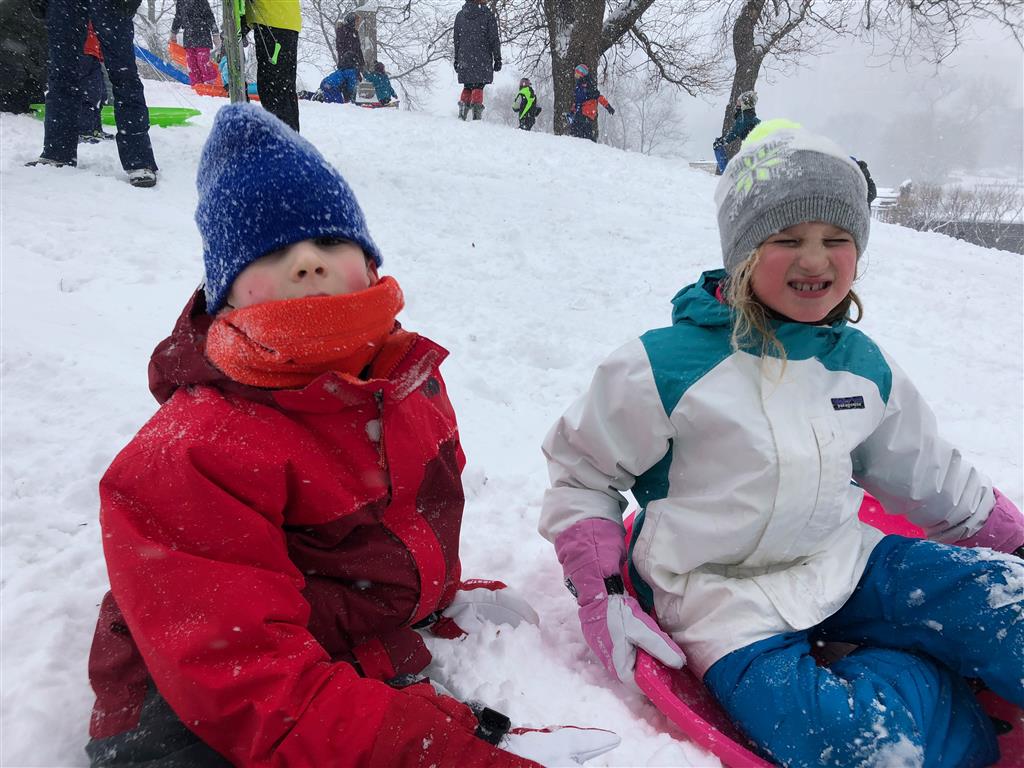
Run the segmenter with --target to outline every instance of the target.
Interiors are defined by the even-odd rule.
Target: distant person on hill
[[[733,124],[730,130],[723,136],[716,139],[713,146],[717,163],[717,175],[721,175],[728,161],[727,148],[729,144],[735,141],[742,141],[760,121],[755,112],[757,100],[756,91],[750,90],[742,93],[738,96],[733,116]]]
[[[597,141],[598,109],[599,104],[605,108],[611,116],[615,111],[606,98],[600,92],[588,67],[580,62],[574,69],[574,76],[576,80],[574,92],[574,110],[567,114],[571,136]]]
[[[365,60],[358,31],[361,24],[361,16],[351,11],[335,27],[337,67],[337,71],[328,77],[333,78],[331,87],[340,91],[344,102],[353,103],[358,82],[362,79],[362,72],[365,68]],[[336,99],[324,99],[332,101]]]
[[[181,38],[179,42],[185,49],[189,78],[192,85],[216,81],[219,76],[217,68],[211,60],[211,51],[220,46],[220,37],[216,20],[207,0],[177,0],[170,33],[176,40],[180,33]]]
[[[537,104],[537,98],[529,78],[525,77],[520,80],[520,88],[518,92],[512,109],[518,116],[520,129],[530,131],[534,125],[537,117],[542,110]]]
[[[46,14],[49,49],[49,56],[43,150],[39,158],[26,164],[30,166],[47,165],[57,167],[77,165],[78,127],[80,104],[78,81],[82,53],[90,19],[99,40],[112,86],[117,127],[116,141],[120,160],[131,185],[137,187],[154,187],[157,181],[157,168],[149,136],[149,115],[143,87],[138,74],[134,50],[134,14],[142,0],[90,0],[87,4],[74,0],[49,0]]]
[[[487,0],[467,0],[456,16],[453,35],[454,43],[454,68],[458,75],[458,81],[464,86],[458,102],[458,117],[464,121],[471,111],[474,120],[482,119],[484,107],[484,87],[493,81],[493,73],[501,70],[502,58],[497,23],[493,13],[486,5]]]
[[[397,95],[393,88],[385,67],[383,62],[378,61],[372,70],[365,73],[364,78],[372,84],[373,84],[378,102],[383,105],[388,105],[393,100],[397,99]]]
[[[80,105],[78,130],[80,143],[96,143],[106,140],[115,140],[115,135],[102,130],[101,110],[107,98],[107,89],[103,71],[103,56],[95,30],[90,22],[80,62],[79,76]]]

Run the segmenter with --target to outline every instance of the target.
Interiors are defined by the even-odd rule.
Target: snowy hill
[[[623,737],[622,746],[591,764],[614,766],[717,766],[715,759],[674,737],[666,722],[640,695],[626,691],[592,663],[551,547],[535,531],[547,477],[538,445],[552,422],[586,386],[597,363],[612,349],[650,327],[668,324],[672,295],[721,260],[712,199],[714,179],[678,161],[648,158],[578,141],[405,112],[302,103],[302,131],[343,172],[360,199],[389,274],[397,276],[408,299],[401,321],[452,350],[444,368],[469,462],[464,478],[468,500],[463,537],[463,570],[468,577],[496,577],[525,591],[542,617],[543,626],[487,632],[459,643],[433,643],[438,673],[459,696],[482,700],[520,724],[585,724],[613,728]],[[4,766],[82,766],[91,698],[85,666],[99,601],[107,587],[97,520],[97,482],[108,463],[156,408],[145,383],[148,354],[166,334],[201,274],[201,244],[193,221],[196,165],[219,100],[189,96],[178,86],[146,83],[152,105],[195,105],[204,111],[191,127],[151,131],[161,179],[153,191],[128,186],[111,145],[81,147],[79,170],[22,167],[42,146],[42,123],[27,117],[2,115],[3,421],[2,702]],[[862,327],[899,359],[936,410],[944,432],[1016,502],[1022,502],[1022,262],[1020,256],[877,223],[858,289],[867,311]]]

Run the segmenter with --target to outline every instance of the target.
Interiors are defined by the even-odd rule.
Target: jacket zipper
[[[386,478],[387,484],[389,503],[392,493],[391,481],[385,449],[384,418],[384,408],[383,404],[384,396],[382,391],[378,390],[374,392],[374,398],[377,404],[379,428],[378,443],[378,450],[379,456],[378,460],[379,466]]]

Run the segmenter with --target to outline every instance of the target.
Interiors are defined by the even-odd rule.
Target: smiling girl
[[[976,678],[1016,705],[1024,705],[1023,518],[1015,505],[938,433],[934,416],[904,372],[868,337],[849,326],[851,306],[862,307],[851,288],[870,235],[866,183],[857,165],[835,144],[786,121],[770,121],[753,132],[718,184],[716,203],[725,270],[709,271],[674,297],[673,324],[623,345],[598,368],[590,388],[558,421],[543,443],[553,486],[545,494],[540,530],[552,542],[580,608],[584,637],[604,666],[624,682],[632,682],[636,646],[677,668],[687,660],[723,707],[765,755],[785,766],[925,765],[984,766],[999,758],[994,729],[963,678]],[[865,490],[927,532],[924,540],[884,535],[857,518]],[[628,563],[640,602],[623,593],[619,570],[627,555],[621,518],[628,489],[639,503]],[[822,640],[856,644],[856,650],[828,666],[818,665],[810,650]],[[661,627],[643,611],[654,608]]]

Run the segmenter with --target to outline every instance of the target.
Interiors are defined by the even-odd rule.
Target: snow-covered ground
[[[552,548],[535,531],[547,473],[538,447],[548,427],[588,383],[594,367],[610,350],[648,328],[667,324],[675,290],[721,262],[712,198],[714,179],[678,161],[629,154],[579,141],[414,113],[302,103],[302,130],[344,174],[357,193],[385,259],[384,270],[400,279],[408,301],[401,321],[452,350],[444,368],[469,461],[465,476],[468,500],[462,552],[466,576],[499,578],[525,591],[542,617],[542,626],[492,631],[459,642],[435,641],[436,669],[458,695],[486,702],[521,724],[589,724],[617,730],[623,745],[591,764],[613,766],[715,766],[718,761],[674,736],[671,727],[644,698],[611,681],[589,657]],[[22,167],[42,146],[42,122],[3,114],[0,168],[2,247],[2,766],[82,766],[91,702],[85,666],[99,601],[107,587],[97,520],[97,482],[108,463],[156,408],[147,390],[146,365],[153,346],[165,336],[201,274],[201,244],[193,221],[196,165],[219,99],[196,97],[177,85],[146,83],[150,105],[201,107],[191,126],[151,131],[161,179],[152,191],[129,187],[111,145],[81,147],[78,170]],[[976,247],[947,237],[875,223],[859,289],[866,307],[863,328],[894,354],[929,399],[946,434],[1016,502],[1022,502],[1022,261],[1019,255]]]

